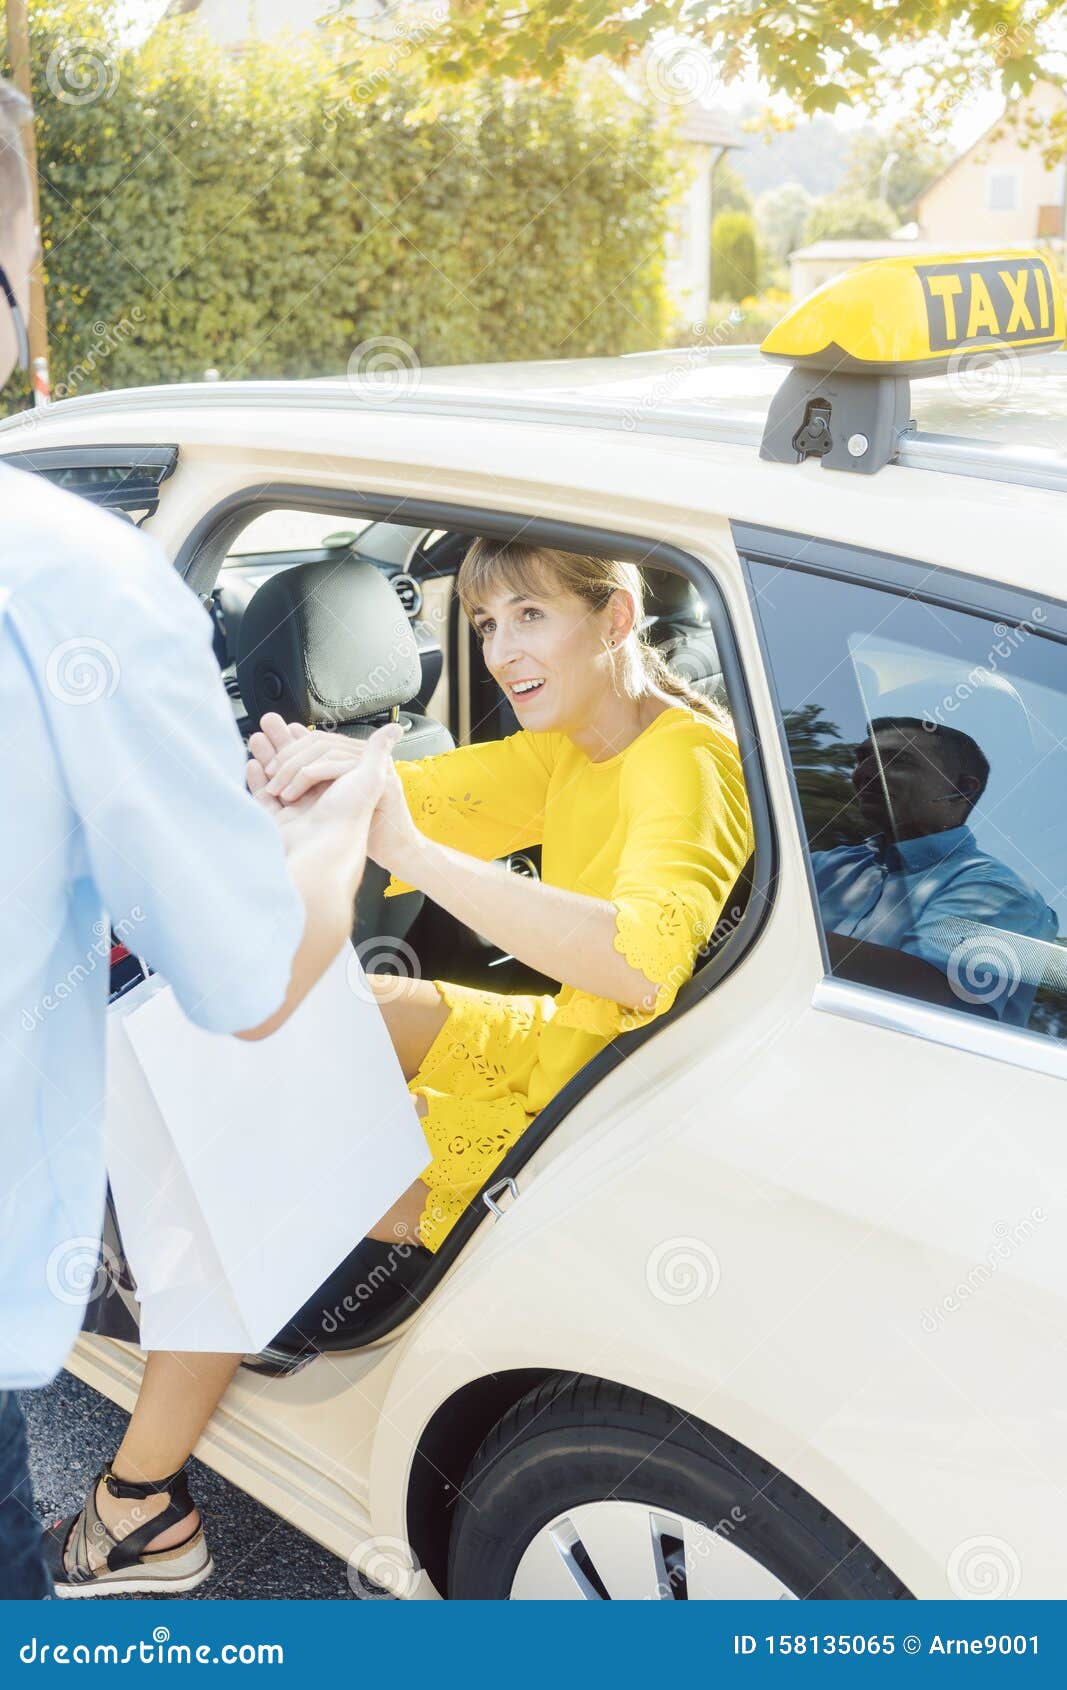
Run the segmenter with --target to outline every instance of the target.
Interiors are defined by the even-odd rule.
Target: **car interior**
[[[458,745],[498,739],[519,730],[514,711],[483,663],[481,647],[454,594],[454,578],[475,534],[311,509],[267,508],[260,501],[211,534],[213,588],[201,572],[196,583],[214,624],[214,650],[239,729],[246,741],[266,711],[356,737],[368,737],[381,722],[395,718],[405,730],[393,756],[404,760],[440,754]],[[556,993],[561,985],[511,956],[416,891],[385,899],[386,872],[369,862],[355,907],[353,942],[367,971],[443,977],[497,992]],[[571,1106],[661,1024],[657,1023],[614,1039],[560,1090],[502,1162],[401,1300],[368,1297],[357,1320],[331,1333],[323,1322],[312,1347],[276,1343],[244,1364],[267,1375],[293,1372],[327,1350],[349,1350],[376,1342],[408,1320],[435,1287],[501,1194]],[[711,698],[727,706],[727,687],[711,613],[697,588],[680,569],[641,564],[646,591],[643,631],[682,676]],[[752,897],[754,862],[750,862],[727,903],[724,918],[666,1019],[678,1016],[716,982],[744,947],[766,899]],[[125,1273],[89,1330],[136,1343],[136,1303]],[[511,871],[539,878],[540,847],[532,847],[504,860]],[[112,1260],[123,1261],[114,1213],[109,1207],[103,1243]]]
[[[356,533],[332,526],[320,545],[287,552],[231,550],[212,595],[217,655],[240,729],[247,739],[267,710],[301,722],[319,721],[333,731],[364,738],[394,713],[405,733],[394,755],[402,760],[440,754],[459,744],[498,739],[518,730],[516,715],[482,660],[480,645],[452,597],[452,583],[473,536],[372,522]],[[526,967],[416,893],[385,899],[386,872],[369,863],[357,904],[354,940],[366,967],[387,971],[391,944],[402,940],[416,952],[423,978],[443,973],[463,984],[504,992],[556,992],[561,984]],[[645,629],[678,671],[710,696],[725,701],[725,689],[711,624],[694,586],[682,576],[648,570]],[[514,871],[538,878],[540,847],[532,847],[506,860]],[[362,948],[374,943],[384,960],[372,960]]]
[[[480,644],[453,594],[454,579],[474,534],[377,521],[349,521],[325,514],[273,511],[257,515],[230,545],[211,596],[216,652],[239,727],[246,739],[267,710],[361,738],[393,715],[405,732],[393,755],[400,760],[439,754],[458,744],[498,739],[519,730],[514,711],[483,663]],[[497,992],[557,992],[562,983],[538,973],[416,892],[385,899],[386,872],[369,863],[357,903],[353,940],[367,970],[403,972],[413,956],[424,979],[437,975]],[[725,705],[726,687],[710,615],[690,579],[664,567],[646,568],[645,633],[679,673],[710,697]],[[511,871],[538,878],[541,848],[533,846],[505,860]],[[289,1368],[308,1359],[271,1350],[251,1363],[269,1371]],[[489,1212],[480,1202],[452,1232],[464,1236]],[[362,1342],[379,1336],[372,1297],[364,1310]],[[300,517],[299,544],[277,547],[286,523]],[[749,892],[747,878],[730,905],[738,915]],[[351,1326],[336,1339],[336,1348],[352,1348]],[[410,1301],[390,1325],[408,1317],[415,1306]],[[433,1260],[449,1255],[450,1236]]]

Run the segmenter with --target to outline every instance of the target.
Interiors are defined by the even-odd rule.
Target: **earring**
[[[613,637],[607,641],[609,647],[614,647],[616,642]]]

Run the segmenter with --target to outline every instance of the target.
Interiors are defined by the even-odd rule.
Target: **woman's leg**
[[[449,1009],[432,981],[404,979],[371,973],[365,977],[379,1004],[406,1079],[413,1078],[449,1015]],[[429,1191],[421,1179],[415,1181],[368,1232],[367,1237],[390,1244],[398,1240],[419,1241],[418,1225]],[[426,1114],[425,1099],[417,1096],[415,1103],[420,1118]]]
[[[241,1356],[209,1353],[157,1351],[148,1355],[137,1403],[111,1468],[117,1478],[135,1482],[156,1481],[174,1474],[185,1464],[236,1371]],[[138,1501],[112,1497],[104,1486],[99,1486],[96,1501],[101,1520],[119,1538],[161,1513],[168,1503],[167,1494]],[[151,1549],[167,1549],[187,1539],[199,1524],[196,1510],[149,1542]]]
[[[232,1379],[241,1359],[238,1355],[156,1351],[148,1356],[137,1402],[113,1466],[116,1477],[137,1482],[162,1479],[178,1471],[187,1460]],[[406,1078],[412,1079],[450,1012],[432,982],[371,974],[365,977],[378,1002]],[[98,1512],[108,1528],[121,1536],[158,1514],[167,1505],[166,1495],[137,1502],[113,1497],[100,1485],[97,1498]],[[400,1236],[415,1238],[427,1189],[417,1180],[368,1234],[388,1243]],[[163,1550],[185,1540],[197,1526],[196,1511],[152,1541],[150,1547]],[[425,1101],[420,1097],[415,1100],[419,1116],[425,1114]]]
[[[378,1003],[406,1079],[410,1081],[417,1072],[437,1035],[448,1019],[450,1010],[431,980],[409,979],[371,973],[365,976],[367,985]]]

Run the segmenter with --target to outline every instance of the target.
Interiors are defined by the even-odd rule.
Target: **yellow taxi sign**
[[[1035,251],[992,253],[988,251],[924,256],[905,255],[871,262],[832,280],[794,308],[768,334],[760,348],[769,357],[839,373],[913,375],[942,373],[971,353],[1013,355],[1051,350],[1067,338],[1063,297],[1057,276],[1045,256]]]

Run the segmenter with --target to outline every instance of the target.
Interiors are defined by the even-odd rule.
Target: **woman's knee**
[[[378,1003],[406,1079],[412,1079],[449,1016],[449,1008],[431,980],[407,979],[384,974],[367,973],[367,984]]]

